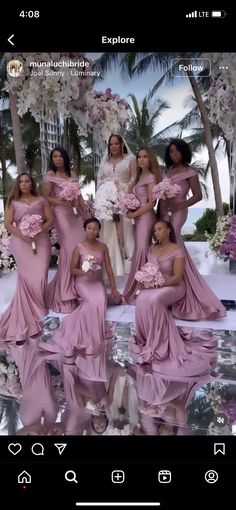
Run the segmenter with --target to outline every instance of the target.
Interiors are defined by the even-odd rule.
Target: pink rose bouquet
[[[41,216],[37,214],[33,214],[31,215],[25,215],[21,221],[19,225],[20,230],[23,236],[27,236],[33,238],[42,231],[41,224],[42,222],[43,224],[43,220]],[[33,240],[32,242],[32,246],[33,254],[37,254],[36,244]]]
[[[63,184],[63,188],[60,193],[59,192],[58,198],[66,201],[71,202],[77,199],[81,194],[81,192],[79,184],[76,182],[69,182],[65,184]],[[77,214],[77,210],[76,207],[73,207],[73,211],[75,215]]]
[[[181,191],[181,187],[177,184],[172,184],[170,179],[166,178],[164,178],[161,182],[154,186],[152,191],[154,200],[160,199],[169,201],[171,198],[175,198]],[[172,216],[171,210],[170,212],[169,210],[167,215]]]
[[[126,215],[128,211],[133,211],[137,210],[140,206],[141,205],[139,200],[138,200],[134,194],[130,193],[131,194],[128,194],[119,199],[118,205],[119,209],[119,213]]]
[[[135,277],[136,280],[140,283],[142,287],[146,289],[151,288],[156,288],[164,286],[165,280],[157,264],[149,263],[149,262],[142,266],[140,271],[136,272]]]

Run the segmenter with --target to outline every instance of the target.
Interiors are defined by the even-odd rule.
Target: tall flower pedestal
[[[236,273],[236,260],[230,260],[229,263],[229,269],[231,273]]]

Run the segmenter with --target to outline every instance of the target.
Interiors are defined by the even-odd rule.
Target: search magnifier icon
[[[71,482],[79,483],[78,482],[76,478],[76,474],[75,471],[71,470],[69,470],[65,473],[65,477],[66,481]]]

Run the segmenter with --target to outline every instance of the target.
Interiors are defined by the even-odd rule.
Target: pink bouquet
[[[90,270],[96,271],[100,269],[101,269],[100,261],[99,257],[91,255],[87,255],[85,259],[82,264],[81,268],[85,273],[89,271]]]
[[[60,193],[59,192],[58,198],[66,201],[71,202],[77,199],[81,194],[80,188],[78,183],[76,182],[68,182],[68,183],[61,185],[64,187],[63,188]],[[74,214],[77,214],[77,211],[76,207],[73,207],[73,210]]]
[[[126,195],[121,198],[120,199],[118,203],[119,211],[122,214],[127,214],[128,211],[133,211],[137,210],[140,206],[141,205],[139,200],[138,200],[134,194],[131,193]]]
[[[39,224],[43,223],[43,220],[41,216],[37,214],[32,214],[34,215],[25,215],[19,225],[20,230],[23,236],[27,236],[33,238],[42,231],[41,225]],[[32,246],[33,254],[37,254],[36,243],[32,242]]]
[[[148,262],[143,266],[142,266],[140,271],[136,272],[135,277],[135,278],[145,289],[152,288],[162,287],[164,285],[165,281],[165,280],[157,264],[153,264]]]
[[[181,192],[181,188],[180,186],[176,184],[172,184],[170,179],[166,178],[164,178],[161,182],[154,186],[153,191],[153,196],[154,200],[160,199],[170,201],[168,200],[175,197]],[[170,217],[172,215],[171,211],[167,211]]]

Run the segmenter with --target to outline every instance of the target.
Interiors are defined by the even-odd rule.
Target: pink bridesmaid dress
[[[151,364],[153,369],[159,373],[176,375],[180,373],[182,367],[184,374],[193,373],[193,363],[198,374],[200,368],[196,363],[196,354],[199,354],[199,363],[202,364],[202,357],[207,358],[207,362],[211,364],[217,343],[215,338],[210,331],[197,328],[183,328],[177,327],[169,309],[181,300],[184,302],[186,294],[186,284],[183,278],[178,285],[153,289],[144,289],[138,295],[136,302],[135,318],[136,328],[136,335],[135,340],[131,342],[131,349],[138,363],[142,364],[146,363]],[[148,261],[154,264],[159,264],[160,270],[164,277],[170,277],[173,273],[173,264],[176,258],[184,257],[184,253],[182,249],[178,248],[171,254],[159,257],[158,262],[152,247],[150,247],[148,254]]]
[[[24,426],[32,425],[41,423],[41,418],[43,415],[44,419],[45,425],[50,425],[56,421],[58,411],[58,407],[52,386],[51,376],[48,364],[41,357],[38,347],[37,342],[30,340],[20,346],[10,345],[9,343],[9,348],[11,355],[19,369],[19,374],[23,392],[23,394],[20,405],[19,415]]]
[[[178,245],[182,247],[185,253],[186,261],[186,266],[184,278],[186,286],[186,294],[183,299],[175,303],[172,308],[174,316],[180,319],[191,320],[207,320],[220,318],[226,316],[226,309],[208,286],[204,279],[199,273],[188,252],[181,237],[181,229],[187,220],[188,208],[175,212],[172,216],[172,222],[177,239]],[[185,201],[190,189],[188,179],[198,174],[190,167],[185,171],[170,177],[172,184],[178,184],[181,188],[181,193],[174,199],[176,203]],[[166,208],[166,201],[160,200],[160,207],[161,219],[168,220],[168,214]]]
[[[47,232],[42,232],[36,240],[37,255],[33,253],[31,244],[12,235],[10,243],[11,252],[16,260],[17,268],[17,284],[15,296],[7,309],[3,314],[0,321],[0,341],[21,341],[39,334],[43,329],[43,318],[48,312],[46,305],[46,294],[48,271],[51,254],[51,246],[49,236]],[[14,209],[14,222],[18,225],[25,215],[32,214],[37,214],[43,217],[44,213],[44,207],[48,204],[46,200],[41,198],[29,205],[13,200],[12,205]]]
[[[47,298],[48,308],[60,313],[71,313],[78,305],[77,298],[74,287],[74,278],[70,273],[70,266],[73,251],[76,245],[85,239],[85,233],[83,227],[81,216],[77,218],[73,211],[73,208],[62,205],[53,206],[54,220],[54,225],[58,235],[60,244],[60,252],[57,272],[55,276],[48,286],[47,293]],[[55,198],[58,198],[59,193],[62,191],[62,186],[66,184],[69,181],[79,182],[76,178],[64,179],[58,178],[50,175],[46,175],[43,181],[52,183],[53,185],[52,191]]]
[[[134,240],[135,244],[134,251],[130,273],[123,292],[123,296],[126,302],[130,304],[134,303],[135,294],[138,287],[138,282],[134,279],[135,274],[147,261],[147,253],[152,240],[153,227],[157,220],[153,208],[135,219],[135,227]],[[141,203],[141,206],[146,205],[148,201],[148,184],[156,184],[157,181],[154,175],[148,175],[134,186],[132,191]]]
[[[84,407],[80,407],[77,400],[75,391],[76,385],[79,383],[85,390],[95,394],[98,398],[100,400],[106,396],[106,389],[105,384],[97,379],[97,371],[94,372],[94,381],[92,378],[92,371],[90,374],[90,380],[84,379],[78,375],[79,372],[76,365],[68,364],[63,363],[63,383],[66,403],[65,412],[63,416],[63,423],[66,436],[67,435],[82,435],[86,430],[86,434],[90,430],[90,426],[92,413],[86,406],[84,402]],[[85,401],[92,399],[88,397],[82,399]]]
[[[147,435],[154,435],[158,433],[158,425],[165,424],[178,427],[177,435],[187,435],[191,434],[191,430],[187,425],[187,410],[188,406],[196,392],[201,386],[212,380],[206,364],[202,363],[203,375],[195,376],[179,376],[177,379],[167,375],[165,378],[154,372],[146,374],[142,372],[142,367],[138,367],[137,378],[137,389],[139,400],[139,408],[141,415],[142,426]],[[179,402],[182,412],[176,412],[175,408],[171,406],[171,402],[175,400]],[[198,368],[195,371],[199,370],[199,365],[197,361]]]
[[[105,375],[105,366],[103,357],[96,367],[94,359],[94,355],[98,355],[104,351],[106,347],[105,316],[107,304],[107,294],[104,283],[102,271],[103,257],[102,252],[89,250],[83,244],[79,244],[80,258],[79,264],[80,268],[87,255],[96,255],[100,263],[101,269],[97,270],[94,279],[89,278],[85,273],[81,276],[75,277],[75,287],[77,295],[82,299],[81,304],[67,317],[63,320],[62,324],[49,343],[41,343],[41,348],[48,351],[52,354],[59,353],[63,356],[67,356],[73,357],[78,368],[87,375],[86,379],[94,377],[94,373],[100,373],[100,381]],[[87,357],[93,355],[90,362]],[[88,375],[91,369],[91,377]]]

